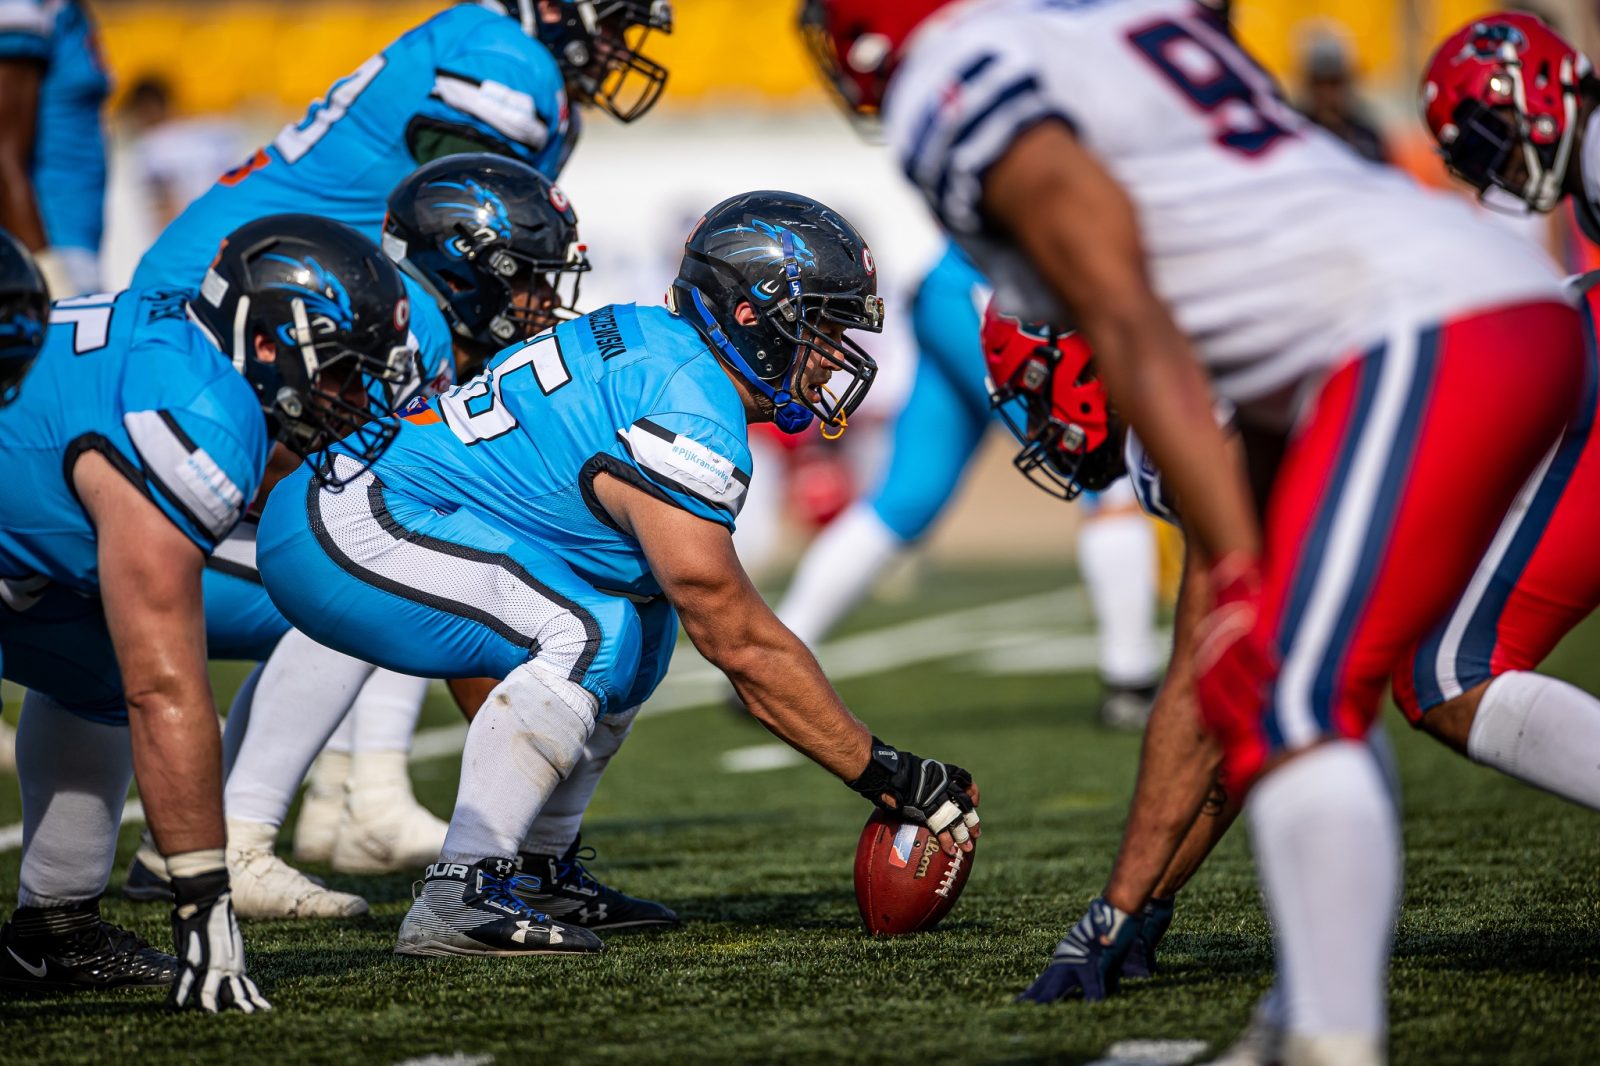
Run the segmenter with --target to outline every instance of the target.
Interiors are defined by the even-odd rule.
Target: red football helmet
[[[1523,13],[1506,13],[1482,17],[1453,34],[1433,53],[1420,90],[1423,116],[1449,168],[1483,194],[1501,188],[1536,211],[1549,211],[1559,202],[1577,133],[1581,81],[1591,74],[1589,61],[1536,16]]]
[[[1125,473],[1125,464],[1104,387],[1096,372],[1091,351],[1081,335],[1040,323],[1027,323],[999,312],[992,299],[983,318],[981,340],[988,371],[991,403],[1022,446],[1013,462],[1029,479],[1049,493],[1070,501],[1084,490],[1101,491]]]
[[[952,0],[802,0],[800,30],[819,69],[849,111],[868,118],[877,116],[889,78],[897,65],[904,44],[921,21]]]

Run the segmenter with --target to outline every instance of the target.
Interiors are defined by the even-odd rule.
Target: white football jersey
[[[1287,424],[1323,371],[1403,328],[1418,329],[1471,310],[1531,299],[1560,298],[1559,275],[1540,249],[1486,222],[1458,199],[1424,191],[1399,172],[1366,162],[1284,104],[1274,85],[1208,12],[1188,0],[967,0],[942,10],[915,34],[886,101],[886,127],[905,170],[945,226],[992,281],[1004,308],[1027,319],[1061,320],[1064,310],[1016,248],[986,225],[981,208],[983,178],[1016,138],[1042,121],[1062,120],[1122,184],[1136,208],[1154,286],[1209,367],[1216,391],[1252,421]]]

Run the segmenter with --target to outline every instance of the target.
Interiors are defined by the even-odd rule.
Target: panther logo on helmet
[[[312,257],[301,259],[269,253],[263,259],[282,263],[294,270],[293,281],[270,283],[262,288],[288,293],[304,307],[304,325],[298,320],[280,324],[277,331],[279,342],[289,346],[298,347],[313,343],[316,337],[331,335],[354,326],[354,312],[349,293],[340,279],[326,269]],[[309,336],[302,335],[301,329],[309,329]]]

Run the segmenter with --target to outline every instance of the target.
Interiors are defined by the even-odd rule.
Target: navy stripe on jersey
[[[1359,374],[1358,392],[1348,419],[1348,429],[1312,527],[1301,547],[1298,564],[1291,586],[1277,638],[1277,648],[1280,653],[1288,646],[1287,642],[1299,629],[1326,552],[1328,539],[1339,504],[1344,496],[1353,462],[1362,435],[1360,431],[1369,418],[1388,351],[1386,346],[1380,346],[1364,358]],[[1280,748],[1284,742],[1278,718],[1270,701],[1264,720],[1270,742],[1274,748]]]
[[[1362,614],[1369,601],[1399,508],[1402,491],[1409,477],[1438,360],[1439,332],[1435,328],[1420,336],[1417,366],[1400,418],[1399,431],[1390,449],[1378,495],[1371,512],[1354,580],[1350,584],[1334,627],[1335,639],[1326,652],[1312,686],[1312,705],[1318,725],[1331,732],[1335,688]]]
[[[1493,655],[1498,641],[1500,620],[1510,597],[1544,535],[1593,432],[1600,389],[1595,373],[1598,337],[1592,304],[1586,298],[1580,305],[1584,349],[1588,356],[1588,368],[1578,414],[1561,438],[1541,473],[1525,508],[1517,516],[1516,527],[1485,584],[1475,579],[1449,616],[1419,646],[1413,664],[1413,682],[1418,712],[1424,712],[1492,678]],[[1465,627],[1460,625],[1465,611]]]

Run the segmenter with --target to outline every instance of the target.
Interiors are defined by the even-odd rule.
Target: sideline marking
[[[1136,1039],[1115,1042],[1107,1051],[1106,1057],[1092,1062],[1088,1066],[1185,1066],[1207,1050],[1209,1045],[1204,1041],[1193,1040]]]
[[[723,771],[729,773],[746,773],[770,771],[799,765],[807,761],[805,757],[784,743],[777,742],[732,749],[723,753],[720,758],[720,764]]]

